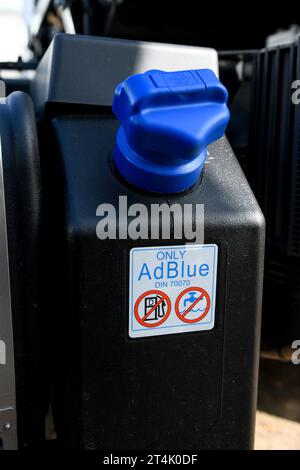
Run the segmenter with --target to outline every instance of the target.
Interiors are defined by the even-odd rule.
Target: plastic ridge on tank
[[[142,189],[158,193],[176,193],[188,189],[196,183],[204,167],[207,146],[223,136],[229,119],[229,111],[227,105],[228,92],[211,70],[206,69],[171,72],[151,70],[141,74],[132,75],[116,87],[113,103],[113,111],[121,123],[117,136],[114,154],[114,161],[119,171],[128,182]]]

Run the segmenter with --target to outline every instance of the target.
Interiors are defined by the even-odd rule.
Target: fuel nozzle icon
[[[163,298],[162,297],[158,295],[154,295],[156,296],[150,296],[145,298],[144,301],[144,316],[147,317],[146,320],[147,321],[157,320],[164,317],[166,313],[166,304],[165,300],[159,301]],[[146,315],[148,314],[149,310],[153,310],[149,316]]]

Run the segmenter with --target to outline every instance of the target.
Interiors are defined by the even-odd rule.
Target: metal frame
[[[17,449],[17,429],[16,406],[15,379],[14,350],[12,317],[9,266],[7,232],[4,185],[1,140],[1,134],[0,137],[0,339],[1,343],[0,368],[0,449],[7,450]]]

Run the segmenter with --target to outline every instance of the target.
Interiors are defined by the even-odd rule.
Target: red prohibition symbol
[[[175,304],[175,311],[178,318],[182,321],[186,323],[196,323],[202,320],[208,313],[210,309],[211,303],[209,294],[203,289],[198,287],[190,287],[181,292],[177,298]],[[195,300],[193,302],[185,311],[181,312],[179,308],[180,306],[180,302],[184,296],[191,292],[198,292],[200,293],[199,297]],[[195,308],[199,301],[205,298],[206,300],[206,307],[203,313],[201,311],[201,315],[196,318],[187,318],[188,313]]]
[[[163,324],[168,318],[171,312],[171,301],[169,297],[163,292],[159,290],[148,290],[139,296],[135,303],[134,310],[134,314],[135,318],[139,324],[145,327],[150,328],[154,328],[159,326]],[[147,300],[151,299],[151,303],[147,306]],[[152,322],[151,315],[154,315],[154,322]]]

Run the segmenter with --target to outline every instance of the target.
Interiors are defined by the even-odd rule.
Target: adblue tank
[[[43,177],[43,198],[46,208],[43,227],[43,269],[40,278],[43,288],[43,318],[47,320],[48,350],[53,368],[47,375],[52,380],[57,436],[67,448],[141,450],[194,449],[244,449],[253,447],[256,402],[264,240],[264,218],[224,133],[229,116],[226,90],[218,79],[217,53],[210,49],[99,38],[62,35],[56,37],[38,67],[32,89],[36,111],[40,120],[39,132]]]
[[[117,86],[113,102],[113,111],[121,123],[117,136],[114,157],[115,164],[120,172],[128,182],[146,190],[161,193],[176,193],[187,189],[196,183],[203,169],[208,145],[223,136],[229,119],[229,111],[227,107],[227,91],[212,71],[207,69],[169,72],[153,70],[131,76]]]

